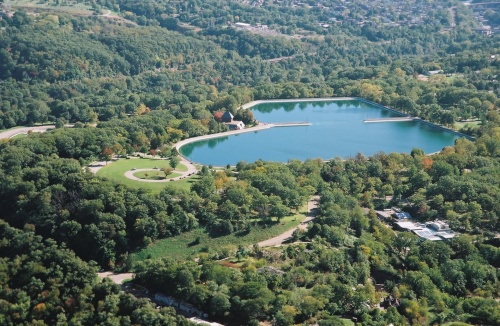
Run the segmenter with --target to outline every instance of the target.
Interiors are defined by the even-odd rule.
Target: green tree
[[[181,160],[178,156],[172,156],[169,161],[171,167],[174,169],[177,167]]]

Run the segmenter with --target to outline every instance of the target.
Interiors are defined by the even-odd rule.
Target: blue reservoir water
[[[240,161],[254,162],[259,159],[270,161],[286,162],[291,159],[305,160],[311,158],[331,159],[337,157],[345,158],[354,156],[359,153],[369,156],[379,152],[403,152],[408,153],[414,148],[421,148],[426,153],[436,152],[447,146],[452,145],[459,136],[455,134],[418,121],[377,123],[364,123],[363,119],[372,118],[397,117],[397,114],[377,106],[358,100],[339,100],[324,102],[271,103],[255,105],[252,110],[256,119],[264,123],[299,121],[309,121],[311,126],[289,127],[277,127],[265,130],[194,142],[183,146],[180,151],[184,156],[193,161],[207,165],[222,166],[229,164],[233,165]]]

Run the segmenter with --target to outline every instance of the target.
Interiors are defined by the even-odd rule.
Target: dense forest
[[[209,319],[228,325],[257,325],[260,321],[276,325],[346,325],[345,316],[362,325],[500,324],[500,241],[500,139],[498,38],[482,35],[473,29],[477,24],[470,9],[455,1],[402,1],[397,10],[383,1],[347,4],[338,10],[336,2],[263,1],[171,1],[74,1],[91,7],[96,14],[78,15],[60,9],[60,2],[44,1],[55,10],[4,8],[0,22],[0,129],[51,122],[58,128],[42,134],[30,133],[26,138],[0,139],[0,284],[0,324],[6,325],[191,325],[172,308],[157,309],[148,299],[134,297],[109,280],[100,281],[95,274],[101,269],[136,272],[134,282],[156,292],[162,292],[208,313]],[[361,97],[473,136],[474,141],[462,138],[431,157],[416,147],[411,153],[382,153],[335,159],[328,162],[313,158],[302,162],[242,162],[222,170],[203,166],[188,190],[170,184],[157,193],[94,175],[86,167],[109,149],[119,157],[153,152],[175,156],[170,146],[179,140],[228,130],[212,113],[226,110],[251,123],[251,111],[238,109],[251,100],[321,97],[332,96]],[[164,258],[133,261],[131,255],[141,249],[201,227],[212,238],[268,229],[301,209],[313,195],[319,198],[314,223],[292,234],[291,243],[277,248],[255,246],[207,248],[184,259]],[[422,222],[445,219],[460,235],[448,241],[428,242],[408,232],[395,232],[376,217],[375,210],[398,206]],[[236,22],[267,25],[272,35],[233,27]],[[420,15],[420,10],[427,12],[420,21],[408,22],[402,12]],[[100,14],[102,9],[119,13],[123,19],[115,20]]]

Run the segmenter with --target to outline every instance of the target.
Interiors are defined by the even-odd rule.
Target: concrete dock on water
[[[286,127],[303,126],[308,126],[312,125],[310,122],[306,121],[301,121],[299,122],[290,122],[272,123],[268,123],[273,127]]]
[[[420,118],[416,117],[392,117],[388,118],[380,118],[366,119],[362,120],[366,123],[373,123],[392,122],[403,122],[410,121],[421,120]]]

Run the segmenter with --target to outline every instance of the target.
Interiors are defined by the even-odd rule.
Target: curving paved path
[[[51,124],[48,125],[38,126],[21,127],[17,127],[3,131],[0,132],[0,139],[9,138],[11,138],[17,135],[22,134],[27,134],[31,132],[46,132],[47,130],[56,129],[55,125]],[[75,127],[74,126],[74,124],[65,124],[64,127],[69,128]],[[87,124],[87,126],[94,127],[98,126],[95,122],[94,124]]]
[[[324,98],[308,98],[286,99],[278,99],[262,100],[258,100],[247,103],[242,105],[241,107],[242,109],[246,109],[254,106],[258,104],[267,103],[284,103],[305,102],[317,102],[345,100],[352,100],[355,98],[353,97],[326,97]]]
[[[174,144],[172,147],[179,151],[181,147],[187,144],[198,141],[211,139],[218,138],[226,136],[239,134],[244,133],[251,132],[268,129],[273,127],[275,125],[271,124],[259,123],[257,126],[246,128],[245,129],[229,131],[218,133],[206,135],[195,137],[185,139]]]
[[[139,26],[138,24],[121,16],[119,16],[115,14],[112,13],[111,10],[107,10],[107,11],[105,14],[99,15],[98,16],[110,19],[121,21],[135,26]]]
[[[143,182],[150,182],[157,183],[174,181],[186,178],[190,175],[195,174],[198,172],[197,168],[190,162],[184,157],[180,156],[181,160],[180,164],[187,166],[187,171],[182,172],[175,170],[174,172],[182,174],[176,177],[166,179],[158,180],[153,180],[141,179],[134,176],[134,173],[144,171],[159,171],[154,169],[140,169],[125,171],[124,176],[131,180]]]
[[[11,129],[1,132],[0,133],[0,139],[9,138],[11,138],[17,135],[22,134],[27,134],[30,132],[44,132],[50,129],[54,129],[56,125],[46,125],[42,126],[24,127],[23,127]]]
[[[101,273],[97,273],[98,277],[102,279],[108,277],[106,278],[110,278],[113,282],[117,284],[121,284],[127,279],[131,279],[135,277],[135,274],[133,273],[122,273],[116,274],[112,272],[99,272]]]
[[[87,168],[94,174],[95,174],[102,168],[108,164],[112,163],[113,159],[112,161],[104,162],[106,161],[96,161],[89,164],[86,168]]]
[[[319,196],[313,196],[307,203],[308,208],[308,212],[305,220],[298,225],[298,227],[293,228],[273,238],[266,240],[262,241],[258,243],[259,247],[279,246],[285,241],[290,238],[295,230],[299,229],[306,230],[308,225],[315,217],[312,211],[317,207]]]

